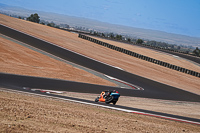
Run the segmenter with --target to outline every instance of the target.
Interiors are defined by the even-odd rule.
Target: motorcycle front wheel
[[[98,96],[95,100],[95,102],[98,102],[99,101],[99,97]]]

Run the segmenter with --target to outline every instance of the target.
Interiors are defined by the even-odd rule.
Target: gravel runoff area
[[[81,104],[58,100],[50,98],[46,98],[35,96],[28,94],[19,93],[15,92],[9,92],[1,88],[0,91],[0,132],[63,132],[67,132],[76,133],[81,132],[88,133],[97,132],[101,133],[110,132],[118,132],[135,133],[133,132],[142,133],[155,133],[164,132],[168,133],[175,132],[181,133],[182,132],[196,133],[200,131],[200,126],[191,124],[183,123],[152,117],[140,115],[107,109]]]

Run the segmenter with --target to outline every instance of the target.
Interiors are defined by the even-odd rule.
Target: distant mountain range
[[[157,41],[166,42],[170,44],[186,45],[187,46],[200,47],[200,38],[196,37],[192,37],[183,35],[169,33],[161,31],[145,29],[131,27],[119,25],[112,24],[98,21],[90,19],[70,16],[59,14],[52,13],[48,12],[44,12],[33,10],[29,10],[24,8],[14,7],[9,6],[0,3],[0,12],[1,14],[14,15],[23,17],[27,17],[34,13],[38,13],[40,17],[41,20],[52,22],[52,21],[57,24],[67,24],[71,26],[72,27],[78,26],[79,27],[83,27],[96,30],[100,32],[111,32],[120,34],[124,35],[128,35],[131,37],[136,38],[140,38],[146,40],[153,40]]]

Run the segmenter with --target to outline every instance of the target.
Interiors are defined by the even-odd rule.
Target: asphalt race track
[[[37,91],[33,91],[25,89],[23,89],[20,87],[13,86],[8,87],[7,85],[8,90],[11,89],[14,91],[26,93],[33,94],[37,96],[39,96],[51,98],[55,98],[67,101],[70,101],[78,103],[86,104],[96,106],[98,106],[111,109],[122,111],[130,113],[134,113],[139,114],[156,117],[165,119],[172,120],[176,121],[183,122],[187,123],[200,125],[200,119],[192,118],[181,116],[170,114],[158,112],[141,109],[134,108],[130,107],[122,106],[118,105],[108,104],[97,102],[81,99],[64,96],[60,95],[56,95],[48,93],[45,93]]]
[[[113,67],[102,63],[81,55],[72,51],[62,48],[58,46],[26,34],[4,26],[0,24],[0,32],[5,35],[32,46],[55,55],[59,57],[72,62],[94,70],[105,74],[119,79],[124,81],[144,88],[144,91],[133,90],[127,89],[117,88],[121,95],[150,98],[171,100],[186,101],[200,102],[200,96],[180,89],[170,86],[142,77],[135,75]],[[80,83],[60,80],[32,77],[15,75],[11,75],[2,73],[0,75],[0,85],[6,86],[7,85],[21,86],[34,87],[45,89],[49,89],[64,90],[69,91],[69,88],[71,91],[84,92],[97,93],[97,94],[101,92],[101,90],[108,89],[112,89],[112,87],[103,86]]]
[[[5,87],[5,88],[11,86],[17,86],[21,88],[25,87],[34,88],[46,89],[49,90],[68,91],[74,92],[89,93],[100,94],[100,92],[107,89],[109,90],[113,90],[115,89],[121,92],[120,94],[126,96],[132,96],[133,93],[139,90],[132,90],[115,87],[106,86],[100,85],[91,84],[87,83],[83,83],[71,81],[54,79],[37,77],[26,76],[10,74],[2,73],[0,73],[0,86]],[[132,92],[132,94],[129,93]]]
[[[155,98],[153,95],[149,95],[148,91],[144,90],[143,91],[139,90],[127,89],[122,88],[114,87],[99,85],[84,83],[76,82],[72,81],[62,80],[47,78],[35,77],[29,76],[25,76],[12,74],[0,73],[0,86],[6,88],[12,86],[17,86],[21,88],[26,87],[33,88],[37,88],[50,90],[65,91],[77,92],[86,93],[90,93],[99,94],[101,91],[106,90],[114,90],[114,89],[119,91],[121,95],[126,96],[140,97],[151,98],[160,99],[173,100],[186,101],[193,101],[198,102],[200,101],[199,96],[191,93],[185,92],[186,97],[188,97],[189,96],[195,98],[192,100],[192,98],[187,98],[183,99],[181,96],[173,98],[174,97],[163,97],[169,95],[166,95],[156,96],[162,93],[161,92],[155,93]],[[173,93],[172,96],[174,96]]]

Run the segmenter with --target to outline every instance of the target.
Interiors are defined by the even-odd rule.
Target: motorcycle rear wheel
[[[112,102],[114,98],[113,96],[110,96],[105,99],[105,103],[108,104]]]
[[[117,101],[115,101],[114,100],[113,105],[115,105]]]

